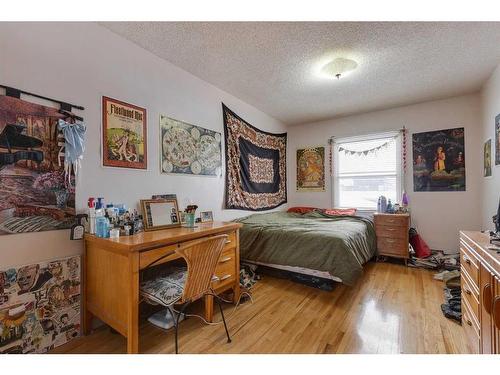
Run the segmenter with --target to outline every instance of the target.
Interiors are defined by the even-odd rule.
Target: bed
[[[243,262],[263,265],[290,271],[324,277],[350,285],[362,274],[363,265],[376,254],[376,240],[374,227],[371,219],[358,216],[347,216],[329,215],[319,209],[305,214],[293,213],[283,211],[261,214],[256,214],[235,220],[244,225],[240,230],[240,255]]]

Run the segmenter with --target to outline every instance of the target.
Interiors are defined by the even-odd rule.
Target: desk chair
[[[146,303],[165,306],[173,318],[175,333],[175,350],[178,354],[178,344],[179,318],[191,303],[207,295],[212,295],[219,307],[227,337],[227,343],[231,342],[220,299],[212,290],[211,285],[219,259],[228,236],[224,234],[192,242],[169,253],[162,256],[149,264],[146,269],[154,265],[161,260],[175,253],[185,259],[188,267],[169,267],[154,278],[141,282],[140,287],[140,293]],[[175,305],[180,305],[180,311],[175,318],[172,309]]]

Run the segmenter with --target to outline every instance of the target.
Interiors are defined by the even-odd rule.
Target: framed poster
[[[492,171],[491,148],[491,139],[490,139],[484,143],[484,177],[488,177],[492,175]]]
[[[455,128],[443,130],[418,133],[413,134],[413,173],[414,191],[418,192],[429,191],[466,191],[465,156],[464,128]]]
[[[161,172],[166,173],[196,175],[211,176],[220,176],[222,163],[221,158],[221,134],[217,132],[170,118],[160,114],[161,160]]]
[[[500,114],[498,114],[495,118],[495,165],[500,165]]]
[[[321,147],[308,148],[304,149],[298,149],[296,157],[297,165],[297,191],[325,191],[325,147],[321,146]]]
[[[147,169],[147,120],[146,109],[107,97],[102,96],[102,136],[103,166],[117,167],[139,169]]]

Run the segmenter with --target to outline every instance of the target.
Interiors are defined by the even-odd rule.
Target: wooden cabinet
[[[409,256],[409,236],[410,216],[407,214],[389,214],[375,213],[374,218],[375,228],[377,240],[377,247],[378,255],[402,258],[405,259],[405,264]]]
[[[463,325],[467,335],[472,352],[487,354],[500,354],[500,256],[493,250],[488,250],[489,240],[488,236],[480,232],[460,232],[460,239],[462,298]]]

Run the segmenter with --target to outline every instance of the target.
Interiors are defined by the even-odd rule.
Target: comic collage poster
[[[464,128],[455,128],[443,130],[418,133],[413,134],[413,169],[414,191],[466,191],[465,155]]]
[[[495,165],[500,165],[500,114],[498,114],[495,118]]]
[[[80,335],[80,256],[76,256],[63,259],[0,270],[0,354],[9,353],[44,353],[71,340]]]
[[[314,147],[316,148],[298,149],[297,152],[297,191],[325,191],[325,147]]]
[[[147,122],[146,109],[114,99],[102,96],[102,138],[103,166],[117,167],[137,169],[147,169]]]
[[[57,109],[2,95],[0,99],[0,195],[0,235],[19,233],[45,231],[71,228],[75,218],[75,186],[65,178],[64,163],[64,135],[58,129],[58,120],[65,118]]]

